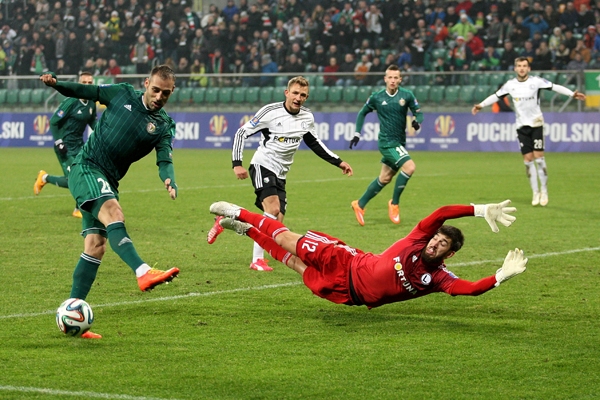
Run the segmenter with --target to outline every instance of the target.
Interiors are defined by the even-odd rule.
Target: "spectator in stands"
[[[153,54],[154,58],[156,58],[156,62],[159,64],[163,63],[166,57],[165,51],[164,50],[170,41],[169,34],[162,29],[159,25],[152,26],[150,37],[149,35],[147,44],[151,47]],[[139,37],[138,42],[139,44]]]
[[[437,57],[435,63],[433,64],[432,71],[446,73],[450,71],[450,67],[446,61],[444,57]],[[449,85],[451,82],[451,74],[435,74],[432,83],[435,85]]]
[[[564,33],[565,37],[564,42],[566,46],[570,51],[574,49],[577,45],[577,39],[573,36],[573,31],[569,30],[565,30]]]
[[[533,47],[533,42],[530,40],[526,40],[528,41],[525,41],[523,50],[521,51],[519,55],[520,57],[524,57],[528,59],[529,64],[532,64],[536,54],[535,55],[535,50]]]
[[[553,59],[551,51],[549,49],[546,41],[542,41],[539,46],[535,51],[535,55],[532,66],[532,69],[540,71],[549,70],[553,70]]]
[[[286,47],[289,45],[289,35],[287,29],[285,28],[284,21],[282,20],[277,20],[275,24],[275,26],[272,32],[271,33],[271,39],[276,43],[277,41],[281,41]]]
[[[436,48],[444,48],[446,44],[446,41],[449,37],[450,33],[447,27],[441,18],[436,18],[434,25],[431,26],[430,29],[434,34],[433,39],[433,46]]]
[[[588,4],[581,2],[579,6],[578,21],[578,25],[580,33],[585,33],[587,27],[596,25],[596,18],[593,12],[588,8]]]
[[[298,43],[302,45],[304,44],[305,37],[306,35],[305,31],[304,26],[301,22],[300,17],[296,16],[292,18],[292,22],[288,30],[288,34],[290,42],[294,43]]]
[[[326,66],[323,71],[324,72],[323,77],[323,82],[324,86],[335,86],[339,78],[337,74],[336,74],[339,70],[339,66],[336,57],[329,57],[329,65]]]
[[[460,36],[456,38],[455,45],[450,52],[449,57],[450,61],[449,64],[450,70],[455,72],[464,71],[468,71],[470,67],[472,60],[472,56],[470,48],[466,46],[464,38]],[[457,84],[459,80],[459,76],[453,74],[452,79],[452,83]]]
[[[584,35],[583,34],[584,45],[589,49],[593,49],[597,34],[596,27],[595,25],[589,25]]]
[[[291,54],[295,54],[299,61],[303,63],[308,57],[307,58],[307,53],[302,49],[299,43],[295,42],[296,43],[292,43],[289,53],[291,56]]]
[[[228,63],[220,49],[215,49],[214,53],[209,56],[208,71],[209,74],[221,74],[229,72]],[[211,82],[212,86],[219,87],[224,86],[227,80],[223,77],[211,77]]]
[[[315,52],[312,57],[310,57],[312,63],[316,64],[318,70],[320,73],[327,64],[327,58],[322,45],[317,45],[315,48]]]
[[[59,60],[56,66],[53,70],[53,71],[57,76],[66,75],[71,75],[71,71],[70,70],[67,66],[64,59],[60,59],[62,60]]]
[[[68,35],[64,57],[68,62],[72,73],[76,73],[81,68],[83,61],[82,52],[82,43],[81,39],[77,38],[75,32],[71,31]]]
[[[564,42],[559,44],[559,46],[555,54],[554,61],[554,65],[555,69],[559,70],[566,69],[567,64],[571,61],[570,50],[566,46]]]
[[[188,75],[190,74],[191,70],[188,59],[185,57],[181,57],[179,60],[176,70],[175,69],[176,75],[176,87],[183,88],[189,86],[189,79]]]
[[[375,2],[369,6],[369,10],[365,14],[366,23],[365,26],[367,32],[371,43],[378,44],[380,43],[381,36],[383,29],[382,23],[384,19],[383,15]]]
[[[446,15],[444,19],[444,22],[449,29],[450,29],[454,26],[459,22],[460,18],[456,11],[455,6],[451,4],[447,7],[446,11]]]
[[[458,23],[449,29],[451,34],[454,38],[461,37],[466,38],[468,33],[477,34],[477,29],[469,19],[466,13],[460,13],[460,19]]]
[[[363,54],[360,59],[355,66],[355,70],[356,74],[354,75],[355,83],[353,84],[361,86],[364,85],[366,80],[372,64],[369,60],[369,55]]]
[[[139,35],[137,43],[133,47],[130,53],[130,57],[131,61],[136,67],[136,74],[147,74],[150,70],[150,64],[154,57],[154,52],[151,46],[146,42],[146,37],[143,35]]]
[[[109,59],[107,68],[104,70],[103,75],[110,76],[114,76],[122,74],[122,71],[115,58],[110,58],[112,59]]]
[[[305,71],[305,67],[301,61],[297,57],[295,54],[290,54],[286,63],[282,66],[280,71],[283,72],[290,73],[288,80],[296,76],[300,75]]]
[[[568,30],[575,31],[578,27],[578,23],[579,15],[572,1],[568,1],[566,4],[566,9],[562,13],[559,18],[559,24],[560,28],[564,31]]]
[[[548,47],[551,52],[553,54],[553,58],[555,56],[559,46],[564,40],[564,36],[561,31],[559,27],[555,27],[551,36],[549,37],[548,42]]]
[[[541,15],[536,13],[528,17],[523,20],[522,25],[529,29],[530,39],[533,39],[535,33],[538,32],[542,35],[546,33],[549,27],[547,22],[543,18]]]
[[[500,62],[500,56],[496,50],[494,46],[490,45],[487,47],[481,62],[480,67],[481,70],[493,71],[497,71],[501,69]]]
[[[369,40],[369,39],[364,38],[361,42],[360,47],[355,49],[355,58],[359,60],[363,55],[367,55],[370,61],[374,55],[375,51],[372,47]]]
[[[364,83],[365,85],[378,86],[386,85],[382,77],[385,75],[386,67],[382,62],[380,57],[374,57],[371,63],[368,76]]]
[[[410,49],[411,53],[412,64],[411,65],[413,70],[418,72],[425,71],[425,58],[426,50],[423,41],[420,37],[414,38],[414,40]],[[415,84],[419,84],[416,81]],[[416,80],[419,81],[419,79]]]
[[[546,4],[544,8],[544,13],[543,11],[542,15],[544,19],[548,24],[550,28],[557,27],[559,26],[559,19],[560,15],[556,10],[552,4]]]
[[[360,19],[353,19],[352,24],[351,36],[352,38],[352,48],[355,49],[360,47],[364,39],[368,37],[365,26],[360,22]]]
[[[567,64],[566,69],[569,70],[575,70],[582,71],[588,67],[588,63],[584,60],[582,54],[579,52],[575,52],[571,61]]]
[[[466,37],[466,45],[471,51],[473,61],[478,61],[482,59],[485,51],[485,47],[483,41],[477,36],[472,33],[468,33]]]
[[[260,86],[264,87],[269,86],[275,86],[275,77],[270,74],[278,73],[278,65],[274,62],[269,54],[263,54],[261,60],[261,73],[263,74],[260,78]]]
[[[197,58],[195,58],[192,65],[190,69],[190,74],[191,74],[189,82],[191,87],[208,87],[208,78],[206,75],[207,71],[206,70],[206,65]],[[242,66],[244,65],[242,61]]]
[[[399,41],[402,35],[402,31],[399,28],[395,20],[391,19],[388,23],[387,27],[382,35],[382,47],[389,49],[397,49],[398,47]],[[446,27],[444,26],[447,38],[448,32]],[[439,19],[439,20],[443,26],[443,20]]]
[[[583,39],[577,39],[577,43],[576,47],[572,50],[570,55],[571,59],[574,59],[576,54],[580,54],[581,55],[584,62],[589,64],[589,63],[591,59],[591,50],[585,46]]]
[[[40,45],[34,48],[34,53],[32,57],[30,69],[31,75],[40,75],[43,73],[48,71],[48,66],[47,68],[46,61]],[[38,84],[36,81],[36,87]]]
[[[340,65],[342,60],[343,60],[343,53],[341,53],[337,45],[335,44],[331,44],[333,45],[330,45],[328,50],[326,54],[328,60],[332,57],[335,57],[337,61],[338,66]]]
[[[397,60],[397,64],[401,69],[406,68],[408,68],[404,66],[408,66],[412,65],[412,59],[411,50],[410,48],[407,44],[400,53],[398,58]]]
[[[354,73],[355,68],[355,64],[354,55],[351,53],[346,53],[344,60],[340,65],[338,72],[343,73]],[[347,76],[341,75],[336,84],[338,86],[350,86],[355,84],[354,77],[346,75]]]

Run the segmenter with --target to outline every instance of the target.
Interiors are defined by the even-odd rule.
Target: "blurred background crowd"
[[[383,71],[391,64],[398,64],[403,71],[511,71],[515,57],[526,56],[535,70],[579,70],[600,67],[600,0],[557,1],[467,0],[462,1],[416,0],[229,0],[218,6],[212,3],[206,12],[195,11],[191,0],[148,1],[144,0],[18,0],[0,2],[0,75],[36,75],[51,70],[60,75],[72,75],[86,69],[96,75],[145,74],[156,64],[168,63],[181,76],[176,85],[180,87],[225,86],[272,86],[275,78],[264,73],[287,73],[291,76],[309,72],[324,73],[324,85],[337,86],[380,84]],[[33,85],[32,81],[22,80],[18,85]],[[232,72],[235,76],[210,76]],[[442,73],[439,78],[442,85],[447,78]]]

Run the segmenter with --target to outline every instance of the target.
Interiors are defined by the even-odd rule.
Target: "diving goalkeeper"
[[[412,299],[437,292],[444,292],[453,296],[461,295],[477,296],[490,290],[516,275],[525,271],[527,260],[519,249],[509,251],[502,266],[495,274],[473,282],[461,279],[445,268],[445,260],[453,256],[464,244],[464,236],[458,228],[444,224],[445,220],[471,216],[484,217],[494,232],[498,232],[497,222],[509,227],[516,218],[512,214],[517,208],[509,207],[510,199],[501,203],[482,205],[452,205],[441,207],[417,224],[409,234],[395,243],[381,254],[366,253],[361,250],[350,247],[340,240],[320,232],[308,231],[304,236],[293,232],[279,222],[226,202],[214,202],[210,208],[211,213],[227,217],[220,221],[221,226],[252,238],[275,258],[302,275],[304,283],[316,295],[338,304],[353,305],[365,305],[369,308]]]

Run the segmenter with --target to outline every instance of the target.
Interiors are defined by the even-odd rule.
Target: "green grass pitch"
[[[1,148],[0,153],[0,399],[67,399],[71,398],[164,399],[590,399],[600,397],[600,286],[600,158],[598,154],[547,154],[550,201],[546,208],[530,206],[531,193],[519,153],[468,153],[412,152],[417,168],[401,199],[402,224],[395,226],[387,218],[387,203],[393,189],[387,186],[366,208],[366,226],[358,226],[349,205],[379,173],[378,152],[343,151],[339,154],[354,167],[355,175],[349,178],[308,151],[299,152],[288,178],[288,226],[297,233],[310,229],[324,231],[366,251],[381,252],[440,205],[512,201],[517,208],[517,222],[495,235],[481,218],[465,218],[451,222],[467,236],[464,248],[448,261],[449,270],[470,281],[495,273],[509,249],[522,247],[529,259],[528,271],[480,297],[450,297],[442,293],[374,309],[336,305],[311,294],[297,274],[273,260],[274,272],[264,273],[249,270],[252,242],[227,231],[211,246],[205,240],[213,220],[207,209],[214,200],[229,200],[255,211],[251,181],[238,181],[232,173],[229,150],[175,150],[174,159],[180,198],[172,202],[158,177],[153,154],[133,166],[119,187],[128,230],[142,258],[156,268],[180,267],[180,278],[149,293],[140,292],[131,271],[109,248],[88,299],[96,315],[93,330],[105,336],[99,341],[65,338],[55,326],[54,311],[69,295],[72,271],[83,248],[79,221],[70,216],[74,203],[67,190],[48,186],[36,197],[31,189],[39,168],[54,174],[61,170],[51,149]]]

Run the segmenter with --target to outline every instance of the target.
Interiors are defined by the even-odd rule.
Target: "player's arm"
[[[173,200],[177,197],[178,188],[175,179],[174,168],[172,160],[172,141],[175,135],[175,122],[171,120],[171,125],[167,134],[163,135],[163,137],[156,147],[155,147],[157,159],[157,165],[159,169],[159,178],[163,181],[170,196]]]
[[[582,101],[586,99],[586,95],[576,90],[572,91],[568,88],[564,86],[556,84],[552,84],[551,90],[556,92],[567,96],[572,97],[578,100],[582,100]]]
[[[308,132],[303,135],[303,139],[309,148],[317,155],[324,160],[337,167],[342,169],[343,173],[348,175],[352,177],[353,171],[350,165],[342,160],[338,155],[329,150],[327,146],[318,138],[314,132]]]
[[[412,122],[411,125],[414,129],[418,131],[424,119],[424,116],[420,106],[415,96],[413,95],[411,100],[409,104],[409,107],[414,117],[415,117]]]
[[[64,123],[69,116],[74,104],[74,99],[69,98],[62,101],[56,111],[53,115],[50,120],[50,130],[54,140],[54,146],[56,151],[62,155],[66,155],[68,153],[68,149],[63,141],[64,137],[64,133],[62,130]]]
[[[496,274],[473,282],[461,279],[455,279],[444,291],[452,296],[461,295],[477,296],[490,290],[511,278],[526,271],[526,266],[528,259],[524,258],[523,251],[517,248],[509,251],[501,268],[497,270]]]
[[[234,136],[232,151],[232,166],[234,173],[238,179],[247,179],[249,175],[247,171],[242,165],[245,139],[265,129],[268,129],[268,122],[270,119],[265,109],[267,106],[260,109],[251,120],[250,120],[237,130]]]
[[[493,94],[489,96],[480,103],[473,106],[472,110],[472,114],[474,115],[476,114],[485,107],[490,106],[495,103],[499,101],[502,98],[509,94],[508,93],[504,88],[504,86],[503,85],[500,89]]]
[[[374,108],[372,105],[372,98],[371,95],[363,106],[359,111],[356,118],[355,125],[355,133],[354,137],[350,140],[350,149],[357,145],[360,139],[360,135],[364,122],[366,115],[374,110]]]

